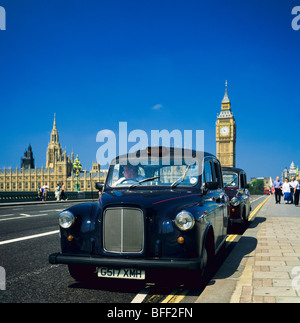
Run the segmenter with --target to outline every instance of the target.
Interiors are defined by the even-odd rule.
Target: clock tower
[[[221,113],[217,116],[216,127],[216,154],[221,163],[222,167],[235,167],[236,165],[235,158],[236,160],[236,125],[234,117],[231,110],[231,103],[228,96],[227,89],[227,80],[225,86],[225,94],[221,104]]]

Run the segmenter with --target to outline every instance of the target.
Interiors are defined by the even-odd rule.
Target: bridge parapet
[[[38,196],[37,192],[34,192],[30,191],[28,192],[0,192],[0,204],[2,203],[21,202],[25,202],[40,201],[40,198]],[[67,195],[68,200],[92,199],[97,199],[99,194],[97,190],[92,192],[91,191],[83,192],[84,191],[77,192],[73,191],[75,192],[66,192],[66,197]],[[47,199],[47,201],[55,201],[56,199],[54,193],[55,192],[48,192]]]

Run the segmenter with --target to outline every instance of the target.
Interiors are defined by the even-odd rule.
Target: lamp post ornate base
[[[80,185],[78,179],[80,172],[82,168],[82,164],[81,166],[78,156],[77,154],[77,156],[74,163],[73,164],[73,170],[75,171],[77,179],[77,183],[75,185],[75,191],[79,192],[80,190]]]
[[[75,185],[75,191],[78,192],[80,191],[80,185],[81,184],[77,183]]]

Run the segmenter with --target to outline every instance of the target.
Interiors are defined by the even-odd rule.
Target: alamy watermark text
[[[128,132],[127,122],[119,122],[118,136],[112,130],[106,129],[98,132],[96,138],[96,142],[102,143],[98,149],[96,155],[97,162],[101,165],[109,165],[110,161],[118,155],[129,154],[139,150],[145,149],[149,146],[157,147],[158,146],[162,146],[178,148],[191,149],[194,145],[196,152],[204,153],[204,130],[196,130],[193,134],[193,130],[187,130],[181,131],[177,129],[172,130],[171,132],[165,129],[161,130],[151,130],[149,138],[148,135],[143,129],[136,129]],[[190,158],[193,156],[185,155],[184,158]],[[117,145],[120,151],[117,152]],[[138,158],[134,158],[135,163]],[[129,162],[133,162],[130,159]]]
[[[293,29],[293,30],[297,31],[300,30],[300,6],[297,6],[293,7],[291,14],[294,15],[296,15],[293,19],[291,24]]]
[[[6,30],[6,12],[4,7],[0,6],[0,30]]]

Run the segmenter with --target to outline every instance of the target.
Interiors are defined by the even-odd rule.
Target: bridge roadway
[[[251,196],[252,218],[248,229],[241,235],[232,234],[228,236],[226,249],[221,255],[217,257],[212,278],[208,285],[196,290],[189,289],[183,285],[177,286],[175,281],[162,284],[147,284],[140,282],[113,280],[102,281],[91,284],[76,283],[70,276],[65,265],[49,265],[48,260],[48,255],[59,250],[59,238],[57,220],[57,214],[64,209],[76,202],[40,203],[32,205],[16,204],[0,207],[0,264],[6,271],[6,290],[0,290],[0,303],[15,302],[25,303],[32,302],[60,302],[71,303],[75,302],[122,303],[181,303],[214,302],[273,301],[298,301],[300,293],[291,287],[291,271],[295,267],[294,272],[299,275],[300,271],[296,272],[299,261],[300,242],[298,234],[300,227],[300,209],[292,205],[273,205],[273,197],[266,201],[266,196]],[[281,246],[281,237],[289,240],[285,240]],[[272,276],[273,271],[277,273]]]

